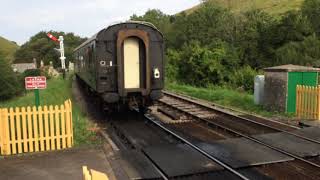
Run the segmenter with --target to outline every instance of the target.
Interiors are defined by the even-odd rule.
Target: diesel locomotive
[[[162,33],[152,24],[145,22],[130,21],[128,22],[113,24],[106,28],[101,30],[74,50],[75,66],[76,77],[89,89],[90,93],[93,93],[99,97],[109,110],[113,110],[125,107],[136,106],[140,108],[146,107],[150,105],[156,100],[162,97],[162,90],[164,86],[164,41]]]

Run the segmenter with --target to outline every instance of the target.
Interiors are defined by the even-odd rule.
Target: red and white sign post
[[[59,36],[59,39],[52,35],[53,34],[47,33],[47,36],[52,40],[56,42],[59,42],[60,44],[60,49],[57,50],[60,52],[60,56],[61,64],[63,72],[63,78],[65,78],[65,60],[66,60],[64,48],[64,40],[63,36]]]
[[[26,90],[34,90],[35,98],[35,104],[37,108],[40,104],[40,94],[39,90],[42,89],[46,89],[47,85],[46,81],[46,77],[44,76],[39,76],[35,77],[25,77],[25,86]]]

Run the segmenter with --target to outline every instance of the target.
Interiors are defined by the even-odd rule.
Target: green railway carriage
[[[154,25],[144,22],[129,21],[129,22],[114,24],[100,31],[77,48],[74,51],[76,75],[83,83],[89,87],[92,92],[98,94],[108,106],[117,105],[115,106],[135,104],[142,107],[150,105],[155,100],[159,99],[162,95],[161,91],[164,86],[164,43],[163,36]]]

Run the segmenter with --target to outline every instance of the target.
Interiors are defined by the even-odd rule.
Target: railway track
[[[167,129],[159,123],[150,115],[146,115],[145,117],[141,117],[133,112],[130,112],[130,116],[125,117],[127,120],[116,118],[112,121],[110,123],[112,127],[117,134],[128,146],[138,152],[142,153],[158,174],[159,176],[153,175],[152,179],[160,178],[165,179],[179,178],[186,179],[209,179],[213,178],[226,179],[248,179],[248,178],[226,164],[205,152],[187,140],[174,133],[174,132]]]
[[[228,113],[224,111],[220,111],[214,108],[208,107],[183,97],[170,94],[165,96],[159,103],[161,110],[157,110],[173,119],[171,123],[168,120],[164,121],[165,126],[180,132],[191,141],[195,142],[200,141],[209,142],[213,143],[223,139],[235,138],[240,137],[247,139],[253,142],[264,146],[293,158],[294,160],[290,162],[286,162],[287,166],[285,166],[288,172],[292,172],[296,169],[303,169],[306,171],[301,171],[302,176],[296,176],[296,177],[312,179],[319,179],[320,174],[316,172],[320,169],[319,152],[311,157],[304,156],[298,153],[297,154],[283,147],[275,145],[262,138],[257,138],[261,135],[264,136],[269,134],[272,136],[281,133],[294,138],[302,139],[304,143],[315,145],[319,145],[319,141],[315,138],[315,139],[303,136],[296,127],[287,126],[273,122],[268,122],[264,124],[261,119],[257,122]],[[277,167],[280,163],[267,165],[261,167],[253,168],[259,171],[263,171],[264,174],[271,174],[269,169],[273,169],[273,172],[278,172],[280,173],[273,173],[275,177],[279,177],[279,174],[284,174],[286,173],[281,173]],[[181,121],[176,117],[183,117],[183,121]],[[208,128],[208,132],[204,130]],[[209,137],[208,134],[212,134]]]
[[[241,136],[224,129],[213,126],[189,115],[176,110],[166,115],[174,117],[165,121],[164,118],[149,114],[145,117],[134,112],[129,112],[118,117],[108,116],[108,123],[102,123],[100,127],[104,127],[112,131],[108,131],[111,138],[120,148],[118,158],[129,160],[124,163],[119,164],[114,168],[127,166],[132,173],[126,177],[133,179],[175,179],[177,178],[185,180],[192,179],[258,179],[319,179],[320,175],[318,168],[312,165],[291,157],[287,156],[279,162],[274,162],[267,164],[256,164],[252,166],[247,165],[243,167],[234,166],[220,157],[224,154],[219,155],[211,154],[211,152],[204,148],[200,142],[207,143],[216,143],[230,139],[239,139]],[[228,167],[236,173],[240,173],[240,177],[230,171],[192,147],[193,146],[197,147],[202,151]],[[307,159],[315,163],[319,162],[319,158]],[[290,128],[290,132],[294,132],[297,128]],[[178,121],[172,120],[176,118],[182,118]],[[211,164],[212,169],[205,167]],[[189,142],[192,146],[189,145],[184,142]],[[118,144],[120,139],[122,145]],[[233,147],[237,149],[237,144]],[[193,156],[193,159],[187,158]],[[114,160],[118,162],[123,160]],[[168,131],[161,127],[165,127]],[[232,156],[228,158],[232,159]]]
[[[320,144],[320,138],[316,137],[306,136],[302,133],[301,134],[300,128],[283,124],[281,123],[271,121],[260,118],[255,118],[254,120],[242,117],[221,109],[209,106],[187,98],[179,95],[171,94],[173,93],[164,92],[165,96],[164,98],[158,101],[159,103],[177,111],[188,115],[199,120],[201,120],[211,125],[217,126],[230,131],[232,133],[238,134],[240,136],[251,136],[263,134],[274,133],[283,133],[298,137],[299,138],[319,144]]]
[[[236,168],[221,160],[216,156],[209,153],[196,142],[195,138],[186,137],[186,133],[182,133],[178,128],[174,129],[168,128],[166,124],[152,114],[145,114],[143,118],[137,119],[132,114],[126,116],[127,120],[123,121],[116,119],[111,123],[118,133],[118,135],[122,137],[129,146],[137,151],[142,153],[159,175],[152,179],[173,179],[177,178],[184,179],[210,179],[214,178],[223,179],[289,179],[319,179],[320,175],[318,168],[313,165],[297,159],[291,159],[280,162],[276,162],[259,166],[257,165],[252,167]],[[195,156],[199,158],[199,154],[204,156],[199,160],[208,163],[208,159],[212,161],[209,163],[216,163],[219,170],[206,170],[202,172],[188,172],[186,171],[178,176],[177,175],[173,176],[166,168],[176,168],[178,164],[170,165],[170,164],[177,160],[173,158],[180,152],[184,158],[188,159],[188,156]],[[215,141],[225,138],[227,138],[213,132],[205,132],[212,137],[216,137]],[[183,161],[179,163],[182,167],[191,162],[182,160]],[[181,147],[185,147],[189,147],[187,152],[181,152]],[[169,159],[164,156],[168,156],[170,157],[168,162],[162,162]],[[195,154],[190,153],[190,147]],[[174,126],[178,126],[182,124],[174,124]],[[173,154],[167,153],[169,152],[176,152]],[[167,152],[167,148],[172,149]],[[158,153],[164,150],[164,153]],[[196,162],[193,167],[197,166]],[[156,153],[152,152],[156,149]]]

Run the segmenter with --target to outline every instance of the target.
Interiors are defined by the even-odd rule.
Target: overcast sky
[[[144,14],[147,10],[156,8],[168,14],[174,14],[183,10],[191,7],[199,3],[199,0],[54,0],[50,1],[46,0],[0,0],[1,11],[0,14],[0,35],[10,40],[15,41],[20,45],[27,41],[31,36],[42,30],[54,30],[59,31],[72,32],[83,37],[89,37],[96,33],[100,29],[115,21],[123,21],[128,20],[133,13],[140,15]]]

